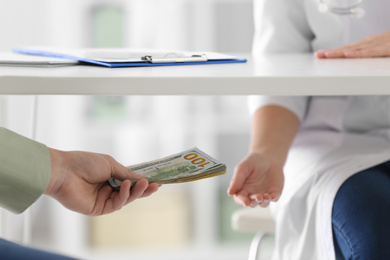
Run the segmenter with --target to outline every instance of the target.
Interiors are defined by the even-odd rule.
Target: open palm
[[[254,207],[258,205],[265,207],[269,205],[270,201],[277,201],[282,193],[284,182],[283,167],[279,164],[257,153],[252,153],[237,165],[228,190],[229,195],[234,195],[235,202],[240,205]]]

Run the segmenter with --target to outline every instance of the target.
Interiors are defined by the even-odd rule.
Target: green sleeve
[[[24,137],[6,129],[0,127],[0,206],[9,210],[15,213],[21,213],[37,200],[45,190],[48,184],[51,170],[49,149],[44,145],[40,143]]]

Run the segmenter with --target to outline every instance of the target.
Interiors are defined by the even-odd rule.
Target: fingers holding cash
[[[128,167],[124,167],[109,155],[78,151],[71,151],[67,152],[49,148],[51,167],[49,182],[44,193],[60,202],[64,206],[69,209],[87,215],[100,215],[110,213],[120,209],[125,205],[139,198],[146,197],[157,191],[161,184],[168,183],[175,183],[192,181],[224,174],[226,170],[226,166],[200,150],[195,148],[157,160]]]

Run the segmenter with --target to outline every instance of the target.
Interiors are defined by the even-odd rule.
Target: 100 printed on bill
[[[203,151],[195,147],[194,148],[156,160],[126,167],[138,174],[144,175],[149,182],[153,183],[164,184],[189,182],[212,177],[225,174],[226,172],[226,165],[218,161]],[[109,180],[110,185],[116,189],[120,189],[121,181],[111,177]],[[136,183],[136,181],[132,181],[132,185]]]

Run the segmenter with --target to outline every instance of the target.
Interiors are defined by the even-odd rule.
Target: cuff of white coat
[[[15,213],[21,213],[37,200],[43,193],[46,189],[49,182],[51,169],[50,156],[49,150],[45,145],[17,134],[4,128],[0,128],[0,206]]]
[[[248,96],[248,108],[252,116],[259,108],[270,105],[274,105],[282,107],[287,109],[294,113],[299,119],[301,123],[306,115],[309,97],[303,96],[292,97],[284,96]]]

